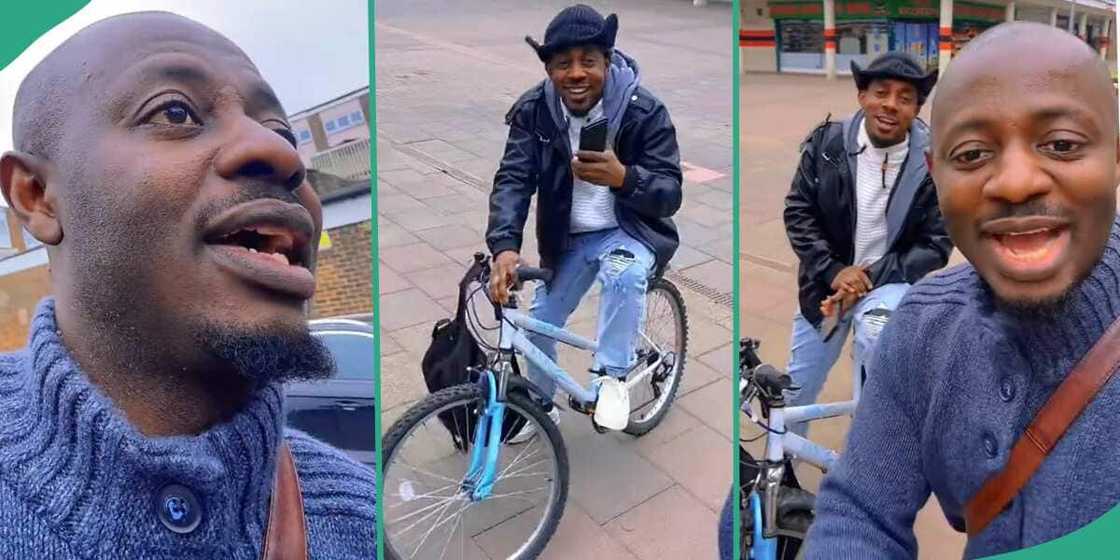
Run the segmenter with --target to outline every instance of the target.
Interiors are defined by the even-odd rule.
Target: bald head
[[[1093,102],[1115,122],[1117,118],[1117,104],[1108,66],[1092,48],[1081,39],[1059,28],[1032,22],[1013,22],[999,25],[984,32],[971,41],[950,63],[945,75],[939,79],[931,116],[933,131],[936,136],[939,121],[944,121],[947,114],[959,108],[971,98],[992,91],[1000,83],[1017,77],[1019,82],[1033,90],[1054,82],[1063,82],[1077,85],[1071,93],[1085,97]]]
[[[104,98],[111,81],[131,65],[157,51],[179,48],[221,56],[238,58],[255,72],[255,68],[245,54],[228,39],[202,24],[181,16],[165,12],[138,12],[115,16],[93,23],[72,36],[45,57],[22,81],[16,97],[13,118],[13,142],[16,149],[50,160],[67,130],[67,124],[74,112]]]

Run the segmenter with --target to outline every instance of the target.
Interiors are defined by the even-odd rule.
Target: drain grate
[[[678,285],[686,288],[708,299],[715,304],[722,306],[730,307],[733,302],[733,297],[732,293],[719,290],[707,285],[700,281],[685,275],[675,270],[670,269],[665,276]]]

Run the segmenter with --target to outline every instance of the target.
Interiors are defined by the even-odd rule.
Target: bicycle
[[[589,353],[597,349],[595,342],[517,311],[517,285],[505,307],[488,303],[489,258],[479,252],[467,276],[479,286],[469,293],[469,320],[476,339],[487,351],[487,365],[470,371],[470,381],[426,395],[393,424],[383,440],[385,556],[391,559],[444,557],[456,545],[460,559],[480,540],[501,548],[497,556],[519,559],[535,558],[542,552],[558,526],[567,498],[569,468],[566,447],[558,427],[548,417],[541,403],[550,399],[520,375],[519,358],[537,366],[569,396],[569,409],[591,416],[595,431],[606,431],[594,422],[597,383],[581,385],[526,338],[533,331]],[[624,380],[628,391],[650,391],[650,400],[634,399],[624,432],[639,437],[662,422],[679,388],[686,357],[688,328],[683,299],[675,285],[659,276],[649,280],[646,311],[636,363]],[[552,271],[520,266],[517,276],[521,282],[549,282]],[[478,316],[479,299],[493,307],[498,327],[487,330]],[[527,442],[511,446],[507,441],[529,421],[535,425],[536,435]],[[498,330],[497,345],[487,344],[480,331]],[[509,537],[514,532],[528,533],[524,538]],[[659,325],[672,340],[662,340]],[[656,313],[667,310],[667,319]]]
[[[787,425],[853,414],[859,400],[862,382],[853,382],[852,400],[792,407],[786,406],[786,392],[797,389],[789,375],[761,361],[757,352],[761,342],[748,338],[740,340],[740,408],[750,421],[764,429],[762,435],[749,440],[742,440],[740,447],[740,554],[744,560],[793,560],[800,557],[802,543],[814,518],[815,496],[801,487],[791,461],[796,458],[827,472],[832,469],[839,457],[838,452],[820,445],[788,430]],[[765,436],[765,454],[762,460],[754,459],[743,444],[755,441]],[[757,414],[752,405],[757,398],[759,410]]]

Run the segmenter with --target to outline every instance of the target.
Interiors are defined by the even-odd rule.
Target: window
[[[349,128],[350,126],[349,115],[342,115],[336,119],[337,124],[339,129]]]
[[[357,124],[363,122],[363,116],[361,111],[355,111],[350,114],[350,119],[353,124]]]
[[[334,132],[336,129],[336,124],[334,120],[327,120],[324,125],[327,132]]]
[[[11,238],[8,219],[8,216],[6,208],[0,208],[0,249],[11,248],[13,245]]]
[[[26,229],[21,227],[20,229],[22,236],[23,241],[27,250],[37,247],[42,243],[32,236]]]
[[[305,144],[312,141],[312,136],[309,130],[305,129],[299,129],[298,132],[298,144]]]
[[[369,334],[352,332],[332,331],[333,332],[318,333],[319,338],[323,341],[331,353],[336,363],[337,369],[336,378],[354,380],[373,380],[373,338]]]

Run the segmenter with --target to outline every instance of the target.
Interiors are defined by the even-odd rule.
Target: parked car
[[[373,468],[375,463],[374,330],[371,317],[354,319],[324,319],[309,321],[310,333],[323,341],[332,354],[337,366],[335,375],[325,380],[289,383],[286,390],[287,424],[305,432],[344,451],[356,460]]]

